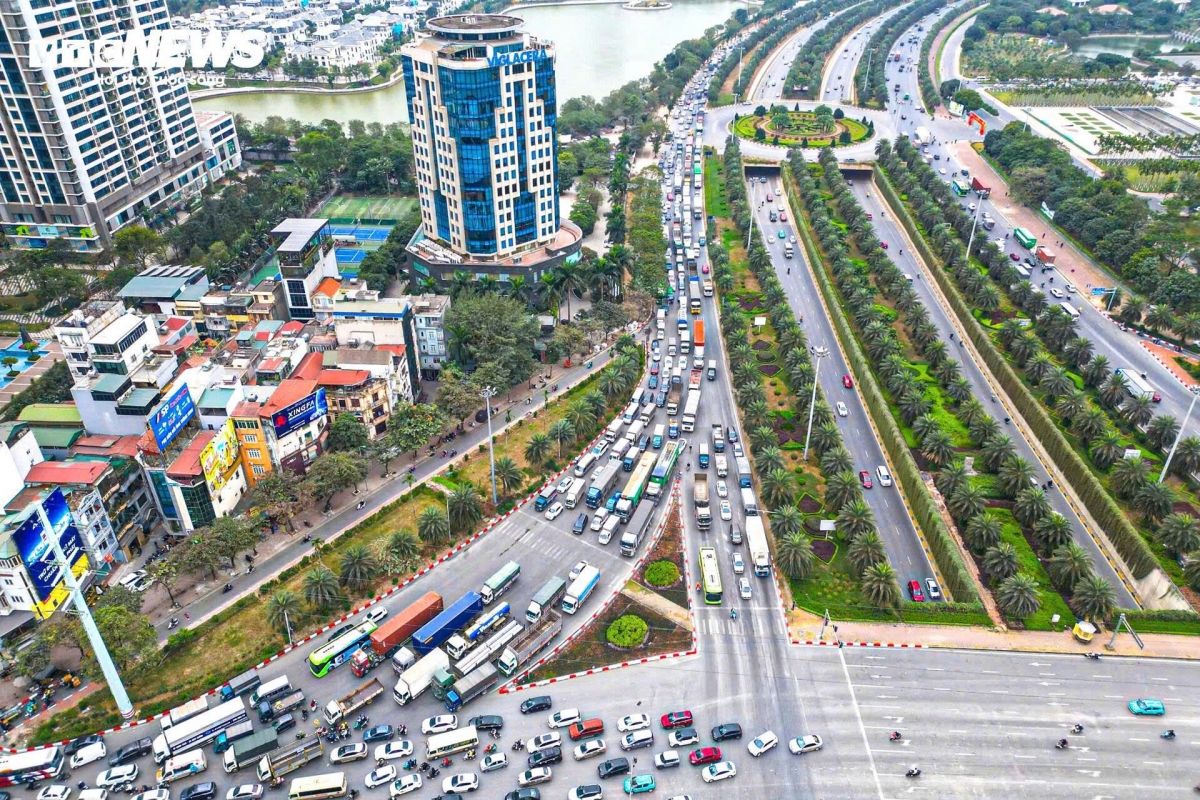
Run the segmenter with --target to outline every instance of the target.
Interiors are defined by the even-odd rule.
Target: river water
[[[630,11],[617,4],[588,4],[553,6],[532,6],[511,12],[526,20],[526,31],[556,44],[559,104],[570,98],[588,95],[601,99],[613,89],[647,74],[678,42],[701,35],[704,30],[727,19],[742,4],[733,0],[674,0],[672,9],[661,11]],[[405,91],[401,81],[391,87],[372,92],[345,95],[296,93],[282,90],[197,100],[193,104],[199,110],[236,112],[255,122],[273,115],[315,122],[328,118],[344,122],[353,119],[382,123],[407,122]]]
[[[1116,35],[1085,37],[1075,54],[1088,57],[1094,57],[1101,53],[1110,53],[1128,57],[1132,57],[1134,50],[1144,46],[1157,47],[1161,53],[1169,53],[1184,48],[1184,43],[1166,36]]]

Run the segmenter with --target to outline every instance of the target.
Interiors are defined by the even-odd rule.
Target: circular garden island
[[[781,106],[776,106],[769,110],[759,105],[754,115],[742,116],[736,119],[733,126],[735,134],[744,139],[787,147],[807,147],[844,146],[858,143],[871,137],[874,133],[873,123],[856,120],[845,117],[841,109],[832,109],[822,105],[811,111],[787,111]]]

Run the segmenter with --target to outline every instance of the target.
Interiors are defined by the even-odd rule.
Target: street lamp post
[[[1192,412],[1200,395],[1193,392],[1193,397],[1179,431],[1171,447],[1157,482],[1161,483],[1165,478],[1179,442],[1183,438],[1183,434]]]
[[[497,394],[496,390],[492,387],[486,387],[481,391],[480,396],[484,399],[487,411],[488,442],[489,452],[491,486],[493,505],[498,505],[498,499],[497,495],[493,443],[492,434],[490,400]]]
[[[814,365],[813,388],[810,400],[810,411],[802,460],[807,461],[807,456],[811,434],[811,429],[814,417],[815,407],[815,401],[819,375],[819,366],[821,359],[829,355],[829,348],[822,346],[818,346],[813,348],[812,352],[814,356]]]
[[[972,226],[966,249],[968,263],[970,259],[971,248],[973,243],[973,239],[977,228],[979,215],[981,211],[983,203],[983,198],[980,196],[980,202],[976,206],[975,212],[973,218]]]

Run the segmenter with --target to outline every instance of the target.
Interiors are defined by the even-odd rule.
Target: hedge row
[[[785,79],[782,97],[796,97],[802,95],[810,99],[820,101],[819,93],[823,74],[829,56],[852,30],[864,22],[889,10],[895,3],[888,0],[871,0],[853,8],[810,37],[799,50]],[[791,87],[807,87],[807,92],[790,91]]]
[[[930,29],[922,42],[918,62],[919,87],[926,112],[932,115],[933,111],[941,102],[938,85],[930,74],[928,69],[929,57],[934,42],[937,38],[938,33],[955,21],[962,14],[951,14],[937,21]],[[972,0],[963,6],[964,11],[978,4],[980,0]]]
[[[875,50],[876,57],[864,60],[860,59],[855,73],[858,95],[858,105],[865,105],[868,98],[874,100],[879,106],[884,107],[889,97],[885,71],[889,55],[901,36],[922,18],[937,11],[945,6],[945,0],[925,0],[909,8],[907,12],[884,25],[872,36],[867,45],[867,51]],[[869,65],[870,73],[866,72]]]
[[[877,165],[875,169],[876,182],[924,259],[965,330],[990,370],[1060,469],[1082,502],[1112,543],[1134,577],[1143,578],[1158,566],[1146,542],[1064,436],[1047,412],[996,347],[988,333],[973,315],[972,310],[945,269],[942,259],[936,256],[925,240],[924,235],[884,171]]]
[[[852,370],[858,380],[859,390],[879,428],[881,440],[895,468],[895,478],[903,488],[941,574],[946,588],[954,598],[963,603],[980,603],[975,585],[958,549],[922,479],[915,461],[885,399],[874,374],[844,313],[835,290],[824,270],[816,267],[824,263],[803,208],[797,207],[797,196],[803,195],[798,186],[793,165],[804,166],[803,153],[794,149],[784,167],[784,179],[797,228],[804,243],[808,258],[840,340],[843,344]],[[803,174],[810,182],[811,177],[806,168]]]

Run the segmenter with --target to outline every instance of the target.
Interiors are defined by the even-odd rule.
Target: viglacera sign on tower
[[[547,59],[549,54],[543,49],[534,49],[525,51],[498,53],[488,58],[488,63],[490,67],[506,66],[521,63],[526,63],[540,61]]]
[[[272,419],[276,437],[280,438],[300,427],[316,420],[328,413],[328,408],[326,396],[324,389],[319,389],[313,393],[274,414]]]

